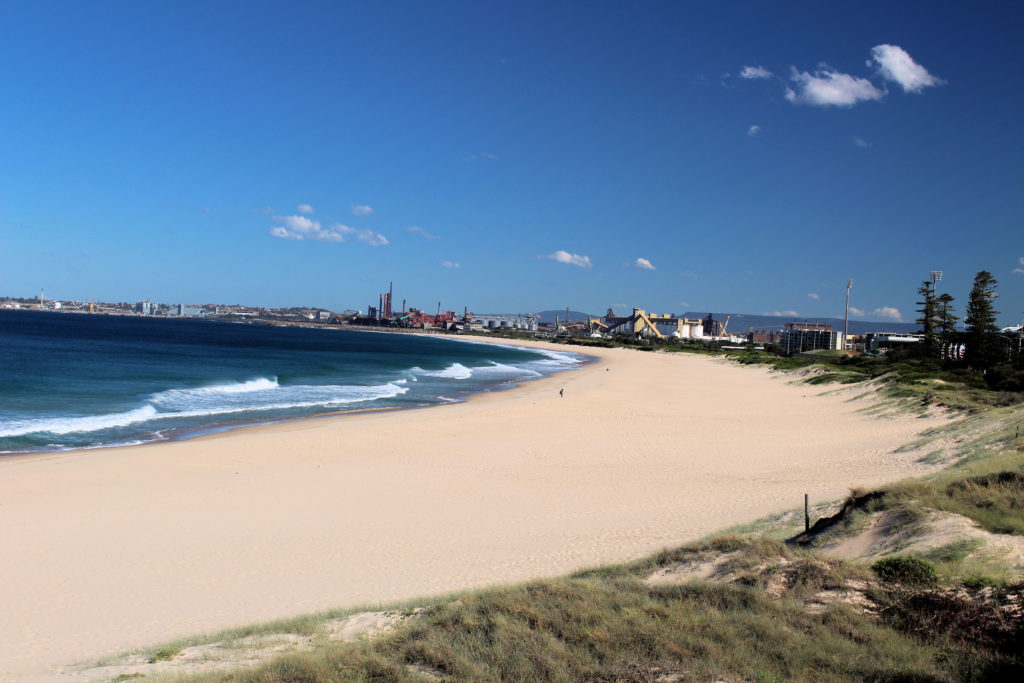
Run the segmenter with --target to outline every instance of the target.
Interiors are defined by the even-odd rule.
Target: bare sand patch
[[[587,566],[629,560],[722,528],[798,506],[808,492],[813,503],[838,498],[854,487],[868,487],[933,470],[918,451],[898,449],[944,418],[858,414],[858,403],[822,387],[778,381],[769,371],[686,356],[613,349],[586,350],[600,360],[584,368],[457,404],[424,410],[355,415],[248,428],[188,441],[139,447],[12,458],[0,462],[0,606],[0,678],[46,676],[69,664],[204,631],[355,604],[382,602],[564,573]]]

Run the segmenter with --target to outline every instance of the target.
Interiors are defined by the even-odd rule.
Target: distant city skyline
[[[843,317],[847,279],[853,278],[850,319],[912,323],[918,286],[936,269],[962,318],[975,272],[988,269],[997,280],[999,325],[1018,325],[1024,315],[1024,145],[1018,80],[1024,61],[1018,35],[1024,10],[1012,2],[977,5],[761,3],[545,3],[229,4],[112,2],[99,5],[44,1],[0,6],[2,83],[0,146],[4,201],[0,203],[0,293],[29,298],[45,287],[48,298],[366,309],[390,280],[411,306],[510,312],[564,308],[602,313],[609,307],[672,311],[732,311],[799,318]]]

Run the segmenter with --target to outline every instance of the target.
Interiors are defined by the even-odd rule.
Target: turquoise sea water
[[[430,336],[268,326],[192,320],[0,311],[0,453],[85,448],[160,440],[226,426],[356,410],[430,406],[458,400],[472,393],[492,390],[577,366],[585,360],[577,354],[534,350]]]

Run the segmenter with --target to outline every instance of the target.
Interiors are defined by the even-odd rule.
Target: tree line
[[[994,303],[998,296],[996,289],[997,281],[990,272],[983,270],[976,274],[965,311],[963,330],[957,331],[956,326],[960,319],[954,312],[954,297],[947,293],[936,294],[936,278],[924,280],[917,291],[921,298],[917,303],[919,317],[914,321],[921,326],[922,340],[915,347],[916,354],[923,358],[941,360],[951,364],[958,364],[983,373],[998,365],[1021,366],[1020,331],[1015,338],[1001,333],[996,321],[999,311],[995,310]]]

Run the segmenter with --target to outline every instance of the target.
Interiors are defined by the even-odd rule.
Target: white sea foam
[[[220,395],[246,394],[256,392],[269,391],[280,387],[276,377],[273,378],[258,378],[244,382],[215,385],[185,389],[171,389],[153,395],[150,399],[158,403],[177,401],[186,401],[193,398],[208,397],[215,397]]]
[[[473,369],[474,376],[487,377],[501,377],[525,379],[530,378],[540,377],[542,374],[525,366],[502,364],[493,361],[491,365]]]
[[[436,371],[422,371],[422,374],[429,376],[450,379],[456,379],[460,380],[470,378],[474,371],[457,362],[442,370]]]
[[[8,420],[0,421],[0,437],[12,437],[38,433],[63,434],[90,432],[125,426],[153,419],[157,415],[157,411],[152,405],[148,405],[129,411],[92,416],[52,417],[23,420]]]

